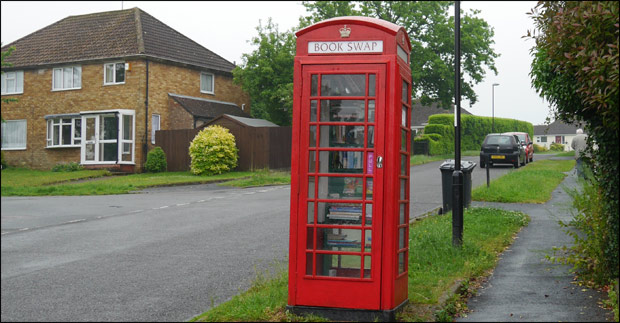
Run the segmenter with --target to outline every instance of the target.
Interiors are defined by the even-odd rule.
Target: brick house
[[[181,34],[137,7],[126,10],[114,11],[67,17],[1,48],[3,52],[12,46],[16,49],[6,60],[14,65],[2,70],[2,98],[17,98],[18,102],[2,103],[2,146],[5,159],[9,165],[39,169],[49,169],[58,163],[78,162],[88,168],[108,168],[140,172],[148,151],[155,146],[155,131],[195,128],[224,113],[249,118],[251,98],[232,82],[233,64]]]

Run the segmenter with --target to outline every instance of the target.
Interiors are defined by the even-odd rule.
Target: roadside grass
[[[453,285],[458,284],[465,286],[470,282],[485,276],[495,266],[499,255],[513,240],[516,233],[529,223],[529,216],[523,213],[489,208],[471,208],[464,211],[464,239],[462,248],[452,247],[451,228],[451,213],[426,218],[416,222],[410,226],[409,257],[409,304],[397,315],[398,321],[433,321],[446,315],[453,315],[443,310],[439,300]],[[260,276],[256,279],[250,289],[192,319],[199,322],[240,321],[327,321],[323,318],[315,316],[303,317],[294,315],[286,311],[288,274],[285,268],[278,271],[274,278],[270,279]]]
[[[564,152],[561,152],[555,155],[558,157],[574,157],[575,155],[575,151],[568,151]]]
[[[266,169],[263,170],[255,171],[250,178],[246,178],[224,182],[218,185],[224,186],[245,187],[259,186],[276,185],[283,185],[290,184],[291,179],[290,176],[290,172],[284,171],[273,171]]]
[[[11,168],[13,167],[2,170],[1,175],[1,186],[4,190],[5,187],[24,187],[48,185],[83,179],[101,177],[110,175],[110,172],[106,170],[85,170],[70,172],[58,172],[34,170],[23,168]]]
[[[87,178],[86,173],[79,177],[81,172],[93,172],[98,175],[100,171],[55,172],[12,169],[2,170],[1,196],[37,196],[60,195],[92,195],[125,194],[133,191],[150,187],[189,184],[201,184],[250,177],[253,172],[232,172],[211,176],[197,176],[187,172],[143,173],[109,177],[85,182],[71,182],[66,178],[74,179]]]
[[[511,171],[507,174],[490,182],[490,187],[483,185],[472,190],[472,200],[493,202],[514,203],[535,203],[542,204],[549,200],[553,191],[566,176],[565,172],[572,170],[575,164],[575,160],[540,160],[519,169]]]
[[[413,155],[410,159],[410,164],[411,166],[424,164],[436,161],[444,160],[449,159],[454,159],[454,153],[450,154],[438,155],[433,156],[425,155]],[[478,151],[462,151],[460,156],[479,156],[480,152]]]

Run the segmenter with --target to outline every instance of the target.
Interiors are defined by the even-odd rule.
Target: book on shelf
[[[347,236],[347,234],[340,234],[328,233],[327,235],[327,239],[330,240],[342,240],[346,238]]]

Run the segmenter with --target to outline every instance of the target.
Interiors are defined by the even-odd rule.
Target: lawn
[[[464,211],[464,239],[462,248],[452,247],[451,213],[426,218],[411,225],[409,247],[411,251],[409,255],[409,303],[398,316],[399,321],[426,321],[445,318],[445,311],[435,312],[434,307],[438,305],[440,297],[453,285],[458,282],[466,282],[484,275],[494,267],[499,255],[513,240],[514,235],[529,222],[529,217],[523,213],[486,208],[472,208]],[[209,322],[228,321],[325,321],[319,317],[300,317],[286,312],[288,275],[283,265],[276,273],[275,278],[268,278],[264,275],[259,275],[250,289],[192,319],[191,321]]]
[[[137,174],[110,176],[110,172],[99,170],[86,170],[71,172],[62,172],[42,171],[13,168],[2,170],[1,183],[1,196],[34,196],[57,195],[92,195],[125,194],[148,187],[220,182],[235,179],[250,178],[253,172],[232,172],[211,176],[199,176],[186,172],[141,173]],[[80,181],[76,180],[94,178],[96,180]]]
[[[490,182],[490,186],[483,185],[472,190],[472,200],[493,202],[514,203],[544,203],[551,198],[551,194],[557,186],[566,176],[565,172],[572,170],[575,164],[575,160],[541,160],[529,164],[525,167],[514,170],[503,176]]]

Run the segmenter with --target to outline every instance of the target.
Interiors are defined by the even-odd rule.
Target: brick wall
[[[19,95],[3,96],[3,98],[16,98],[19,102],[2,103],[2,115],[5,120],[27,119],[27,150],[11,151],[4,151],[5,159],[9,165],[42,169],[48,169],[61,162],[80,162],[80,148],[46,148],[46,137],[47,125],[44,115],[74,113],[85,111],[120,109],[131,109],[136,110],[137,121],[140,117],[140,112],[136,108],[138,104],[143,106],[144,96],[144,62],[137,61],[132,63],[132,69],[126,73],[126,83],[121,85],[103,85],[103,63],[82,64],[82,81],[81,88],[74,90],[52,91],[52,68],[49,67],[31,70],[24,70],[24,93]],[[142,110],[142,119],[144,114]]]
[[[200,71],[192,68],[168,65],[158,62],[149,61],[149,98],[148,133],[145,133],[145,110],[146,64],[145,60],[127,60],[131,67],[126,73],[126,84],[112,85],[103,85],[104,62],[82,64],[82,89],[61,91],[51,91],[52,83],[52,67],[24,71],[24,93],[19,95],[3,96],[3,98],[15,98],[20,101],[6,104],[2,102],[2,115],[5,120],[27,119],[27,150],[4,151],[5,159],[9,165],[27,167],[38,169],[48,169],[61,162],[80,162],[80,148],[46,148],[46,137],[47,125],[43,116],[53,114],[78,113],[82,111],[93,111],[119,109],[135,110],[135,153],[136,171],[140,172],[146,155],[143,148],[146,141],[149,151],[153,146],[151,142],[151,115],[155,113],[161,116],[160,122],[162,130],[188,126],[188,118],[192,120],[189,128],[193,128],[193,119],[182,107],[170,105],[168,93],[172,93],[235,103],[240,107],[245,104],[246,112],[250,112],[250,100],[248,95],[242,92],[240,88],[232,83],[232,77],[215,73],[215,94],[200,93]]]

